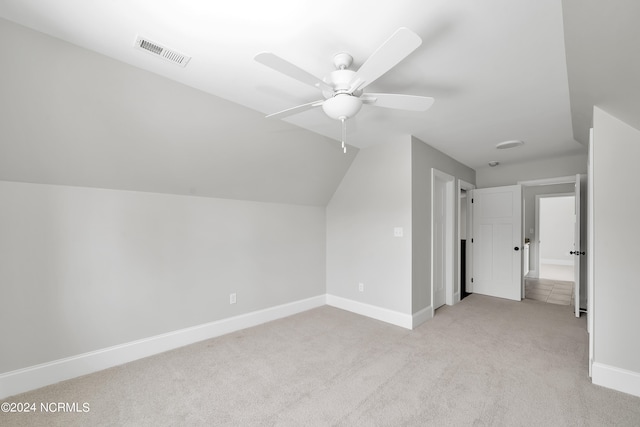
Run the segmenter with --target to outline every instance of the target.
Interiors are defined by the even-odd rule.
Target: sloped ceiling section
[[[320,78],[335,70],[332,61],[335,53],[347,51],[354,56],[353,70],[358,69],[400,27],[410,28],[424,43],[398,64],[366,88],[367,93],[381,92],[435,97],[435,103],[428,111],[405,111],[366,105],[348,124],[350,144],[363,148],[412,135],[470,167],[479,168],[496,159],[503,165],[581,153],[586,149],[573,138],[560,0],[515,1],[511,0],[395,0],[363,1],[326,0],[314,8],[297,0],[239,0],[223,2],[200,0],[138,0],[116,1],[86,0],[1,0],[0,16],[16,23],[249,108],[265,115],[322,98],[317,89],[254,61],[254,55],[267,50]],[[327,117],[319,107],[283,119],[289,123],[338,141],[342,133],[338,122]],[[185,69],[133,48],[137,35],[192,57]],[[527,142],[517,150],[495,150],[496,143],[516,139]]]
[[[575,139],[585,145],[588,141],[589,130],[593,121],[593,105],[599,106],[635,128],[640,129],[640,26],[637,21],[640,17],[640,2],[636,0],[563,0],[563,16],[573,130]]]
[[[358,150],[352,147],[345,156],[336,141],[278,120],[266,120],[262,114],[206,93],[4,20],[0,18],[0,57],[4,58],[0,84],[0,180],[82,186],[321,206],[326,205]]]

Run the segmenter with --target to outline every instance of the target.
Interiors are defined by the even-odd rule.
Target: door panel
[[[482,294],[521,301],[522,295],[522,194],[521,185],[472,190],[473,203],[473,248],[474,266],[473,271],[474,293]]]

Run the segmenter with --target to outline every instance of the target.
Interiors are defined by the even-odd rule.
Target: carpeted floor
[[[592,385],[587,376],[587,338],[585,318],[575,319],[570,307],[527,300],[516,302],[471,294],[456,306],[439,308],[435,317],[412,332],[334,308],[324,307],[114,368],[6,399],[17,402],[71,402],[90,405],[88,413],[56,413],[0,414],[1,426],[204,426],[217,425],[240,426],[425,426],[490,426],[640,426],[640,398]]]

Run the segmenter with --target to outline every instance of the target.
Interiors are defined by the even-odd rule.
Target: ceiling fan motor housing
[[[339,69],[330,73],[326,79],[325,77],[325,82],[334,89],[333,92],[327,91],[323,91],[324,98],[330,98],[338,94],[343,93],[347,93],[349,90],[356,74],[354,71],[350,70],[343,69]]]

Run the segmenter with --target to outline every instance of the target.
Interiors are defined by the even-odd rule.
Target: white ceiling
[[[332,56],[343,50],[352,54],[356,68],[401,25],[409,28],[422,37],[424,43],[405,60],[369,87],[368,91],[433,96],[437,102],[426,112],[407,112],[364,106],[349,128],[348,141],[359,148],[394,140],[400,135],[411,134],[473,168],[484,167],[490,159],[507,163],[553,157],[585,150],[573,137],[563,29],[562,4],[556,0],[517,1],[509,0],[354,1],[332,0],[311,3],[292,0],[214,2],[201,0],[111,0],[1,0],[0,15],[6,19],[266,114],[321,98],[316,90],[252,61],[257,52],[271,51],[321,78],[332,70]],[[340,138],[340,123],[327,118],[319,108],[286,119],[293,124],[336,140]],[[132,48],[138,34],[193,57],[185,69]],[[496,151],[495,144],[512,138],[526,141],[524,148]]]

